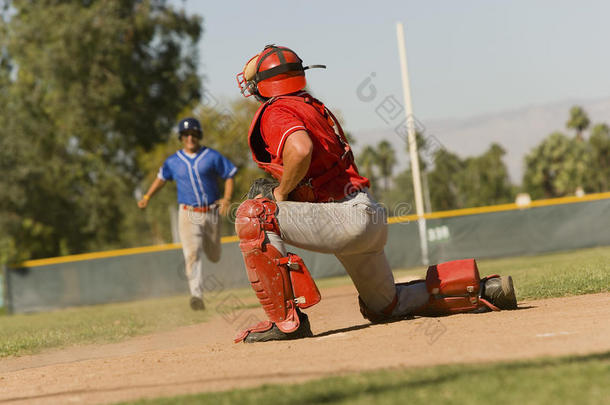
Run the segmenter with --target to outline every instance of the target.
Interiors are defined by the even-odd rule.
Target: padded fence
[[[133,300],[183,294],[187,296],[188,290],[182,253],[178,245],[163,246],[31,261],[18,266],[6,268],[4,292],[6,309],[13,313],[41,311],[64,307]],[[610,198],[603,198],[567,203],[548,204],[520,209],[508,204],[505,209],[491,209],[463,210],[451,213],[427,214],[427,234],[430,263],[473,257],[486,258],[534,254],[604,245],[610,245]],[[413,217],[391,218],[386,253],[392,268],[407,268],[422,264],[418,227]],[[222,259],[217,263],[205,262],[205,290],[209,293],[230,288],[248,286],[248,282],[238,244],[234,238],[224,238]],[[334,256],[296,249],[289,249],[303,257],[314,278],[344,275],[345,271]]]

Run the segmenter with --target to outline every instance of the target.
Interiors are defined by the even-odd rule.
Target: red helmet
[[[253,95],[268,98],[292,93],[303,89],[306,85],[305,70],[314,67],[326,67],[322,65],[303,67],[302,61],[295,52],[288,48],[271,45],[267,45],[262,52],[251,58],[245,66],[242,72],[237,75],[237,80],[241,93],[246,97]]]

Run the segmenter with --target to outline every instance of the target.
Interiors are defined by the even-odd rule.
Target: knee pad
[[[257,198],[244,201],[237,210],[235,226],[236,233],[240,240],[240,248],[243,252],[255,249],[262,249],[265,241],[265,231],[268,231],[280,234],[279,225],[277,221],[276,215],[278,207],[274,201],[263,198]]]

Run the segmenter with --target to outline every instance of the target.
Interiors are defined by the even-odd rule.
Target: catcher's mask
[[[292,93],[303,89],[306,85],[305,70],[313,68],[326,68],[326,65],[315,65],[303,67],[302,61],[295,52],[288,48],[272,45],[267,45],[262,52],[251,58],[244,67],[243,71],[237,74],[237,81],[241,92],[244,97],[249,97],[253,95],[258,99],[267,99],[273,97]]]

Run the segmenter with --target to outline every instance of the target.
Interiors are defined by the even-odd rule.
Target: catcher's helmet
[[[245,66],[242,72],[237,75],[237,80],[241,93],[246,97],[253,95],[268,98],[292,93],[303,89],[306,85],[305,75],[304,71],[310,68],[325,68],[325,65],[315,65],[303,67],[302,61],[295,52],[288,48],[272,45],[267,45],[262,52],[251,58]]]
[[[180,137],[185,133],[189,131],[194,131],[198,133],[201,138],[202,132],[201,126],[198,120],[194,118],[189,117],[181,120],[178,125],[178,136]]]

